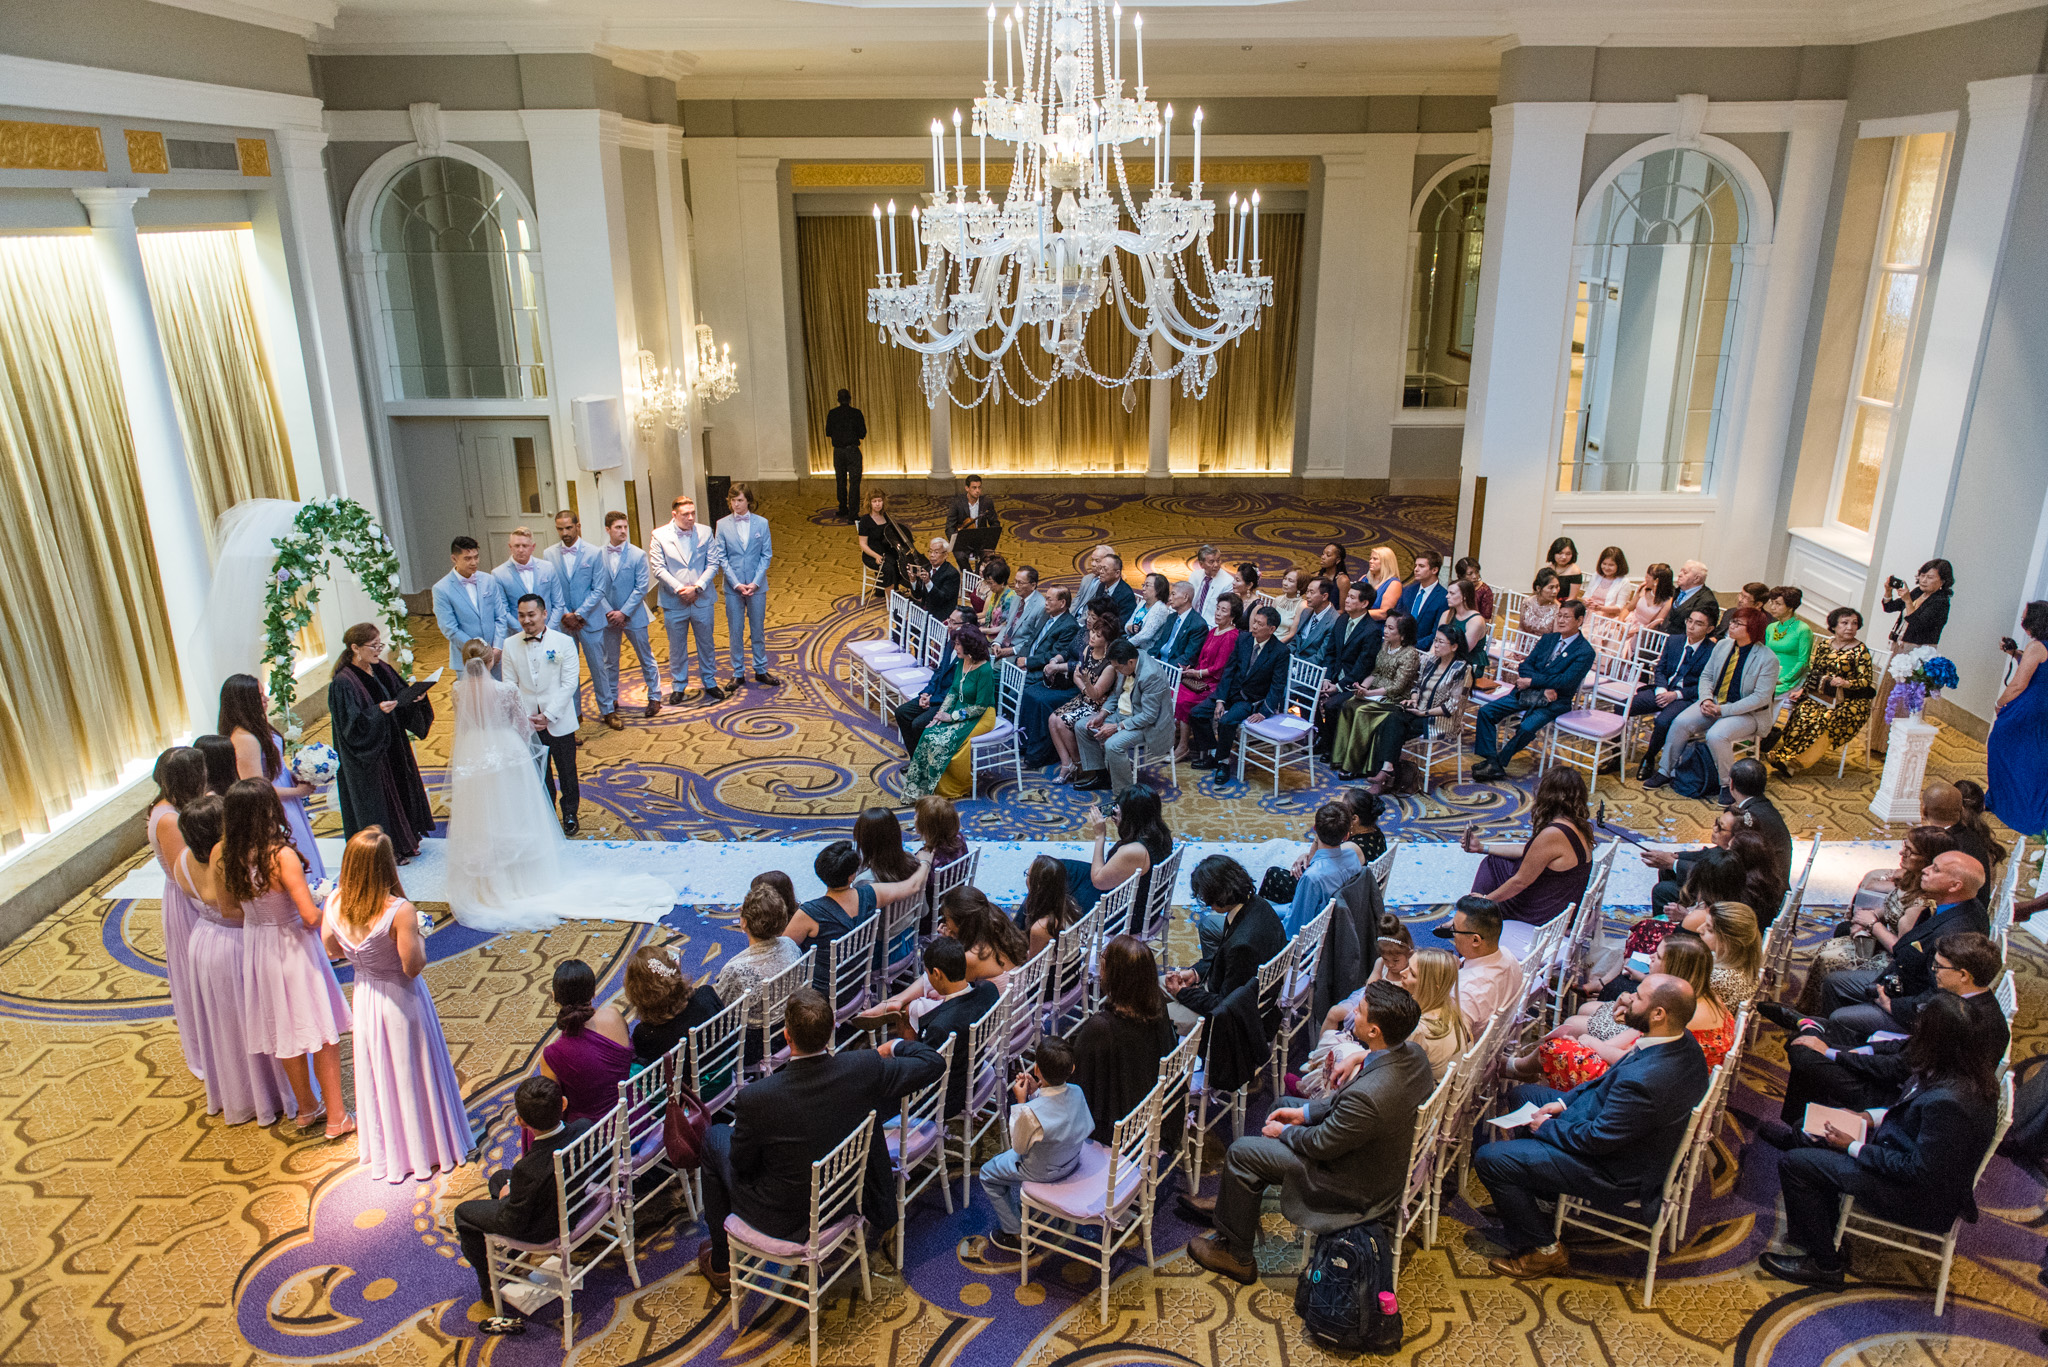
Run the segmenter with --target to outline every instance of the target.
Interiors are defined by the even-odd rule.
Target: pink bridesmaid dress
[[[325,876],[324,864],[318,850],[303,799],[293,796],[286,796],[280,790],[280,799],[295,846],[306,864],[305,876],[309,887],[319,883]],[[273,734],[272,742],[280,758],[280,770],[273,782],[274,787],[281,790],[298,786],[298,780],[284,760],[283,739]]]
[[[368,1167],[372,1178],[396,1183],[458,1168],[474,1146],[474,1136],[440,1022],[425,981],[405,974],[392,922],[402,902],[393,898],[360,943],[352,943],[340,917],[337,897],[326,905],[326,925],[355,968],[353,1066],[360,1163]]]
[[[310,1054],[337,1042],[351,1027],[351,1012],[323,949],[319,934],[303,923],[289,893],[275,887],[243,905],[245,946],[243,992],[248,1049],[280,1059]],[[339,1112],[339,1099],[328,1098],[330,1108]]]
[[[193,900],[178,883],[158,838],[157,810],[152,810],[148,826],[148,841],[165,879],[161,905],[166,977],[175,1025],[187,1066],[196,1078],[205,1079],[204,1063],[199,1042],[193,1038],[193,1014],[189,942],[198,914]]]
[[[276,1058],[253,1051],[247,1040],[243,1010],[245,935],[243,927],[225,920],[209,902],[189,895],[175,879],[166,886],[183,896],[194,915],[186,951],[189,1021],[183,1036],[191,1063],[204,1080],[209,1115],[219,1115],[230,1125],[255,1120],[266,1126],[297,1111],[288,1079]],[[190,853],[179,856],[185,882],[190,880]]]

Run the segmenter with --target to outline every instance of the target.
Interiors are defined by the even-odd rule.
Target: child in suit
[[[1060,1037],[1048,1036],[1039,1041],[1033,1069],[1015,1080],[1010,1091],[1014,1102],[1009,1120],[1012,1148],[984,1163],[980,1176],[1000,1226],[988,1236],[987,1251],[1021,1259],[1021,1186],[1026,1182],[1057,1182],[1073,1174],[1094,1127],[1090,1106],[1080,1086],[1069,1082],[1076,1062],[1072,1046]]]
[[[941,934],[926,945],[921,956],[928,982],[939,1001],[924,1012],[914,1030],[906,1014],[888,1010],[883,1016],[901,1039],[914,1039],[936,1050],[950,1037],[956,1037],[945,1113],[949,1119],[965,1110],[973,1061],[968,1046],[970,1028],[995,1006],[1001,993],[992,980],[968,981],[965,949],[956,939]]]
[[[553,1155],[588,1128],[590,1121],[582,1119],[564,1124],[564,1094],[559,1081],[538,1074],[523,1081],[515,1092],[514,1106],[520,1120],[535,1135],[526,1154],[511,1169],[492,1172],[488,1184],[492,1199],[464,1201],[455,1208],[454,1220],[461,1251],[478,1276],[481,1302],[492,1311],[478,1326],[486,1335],[510,1335],[524,1333],[524,1319],[499,1312],[490,1282],[486,1237],[493,1234],[526,1242],[544,1241],[560,1233]]]

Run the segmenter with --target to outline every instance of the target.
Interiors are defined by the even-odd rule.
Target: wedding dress
[[[456,725],[450,768],[450,815],[446,832],[447,899],[454,917],[468,928],[491,931],[545,930],[568,918],[655,921],[672,909],[678,896],[674,887],[658,877],[583,866],[564,834],[541,777],[539,758],[545,753],[525,715],[516,685],[493,679],[480,660],[470,661],[454,686]]]

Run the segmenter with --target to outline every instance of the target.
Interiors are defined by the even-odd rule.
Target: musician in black
[[[964,566],[978,565],[979,561],[996,548],[1002,530],[993,500],[984,495],[981,477],[971,474],[964,482],[964,491],[953,496],[947,512],[945,536],[957,561]]]
[[[868,496],[868,512],[858,520],[856,527],[863,563],[877,574],[876,593],[900,586],[908,590],[910,583],[903,569],[904,562],[917,557],[913,535],[909,527],[888,514],[889,497],[886,493],[874,492]]]
[[[863,456],[860,444],[868,434],[863,413],[851,405],[850,391],[843,388],[837,391],[837,406],[828,412],[825,422],[825,433],[833,447],[838,517],[842,523],[854,522],[861,503],[861,485],[863,470]]]

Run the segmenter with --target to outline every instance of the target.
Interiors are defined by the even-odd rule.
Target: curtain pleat
[[[0,643],[0,850],[44,830],[88,791],[112,785],[127,766],[162,749],[186,722],[176,664],[109,331],[87,237],[0,237],[0,599],[8,618]]]
[[[801,314],[804,333],[811,473],[830,475],[833,470],[831,446],[824,433],[825,417],[836,404],[836,390],[846,387],[865,416],[868,432],[863,448],[864,477],[927,473],[930,468],[930,415],[919,382],[922,356],[881,340],[878,330],[866,317],[866,291],[873,282],[874,231],[871,218],[801,216],[797,220]],[[898,250],[908,250],[908,237],[901,237]]]
[[[1217,370],[1203,398],[1186,396],[1176,380],[1170,407],[1169,466],[1173,474],[1290,474],[1294,441],[1297,349],[1300,284],[1305,217],[1301,214],[1262,214],[1260,246],[1263,270],[1274,279],[1274,302],[1256,327],[1216,353]],[[1200,263],[1189,260],[1188,278],[1200,281]]]

